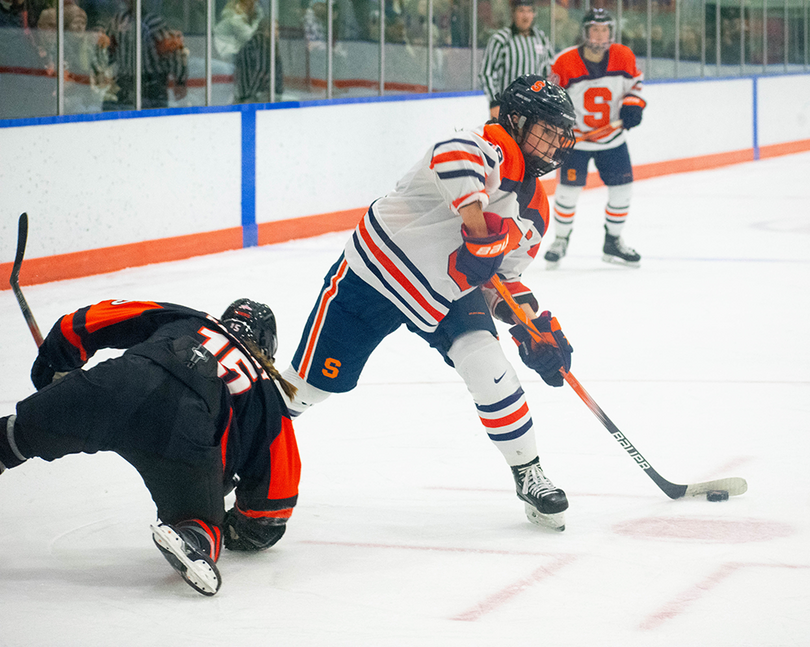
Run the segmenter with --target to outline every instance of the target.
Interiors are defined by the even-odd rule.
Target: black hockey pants
[[[171,353],[171,342],[159,346],[143,344],[135,347],[120,357],[106,361],[86,371],[78,370],[18,403],[15,436],[20,451],[28,458],[37,457],[50,461],[74,453],[116,452],[135,467],[142,477],[157,507],[158,517],[168,524],[195,517],[220,526],[224,517],[224,495],[222,454],[220,443],[226,411],[226,387],[209,364],[190,369]]]

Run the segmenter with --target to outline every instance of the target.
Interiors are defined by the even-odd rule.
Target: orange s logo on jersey
[[[592,128],[596,128],[604,126],[610,123],[610,107],[609,103],[612,98],[612,94],[609,88],[603,87],[594,87],[588,89],[584,95],[584,106],[588,113],[584,117],[584,124]]]
[[[323,375],[329,378],[337,378],[341,364],[339,360],[332,358],[327,358],[324,363],[324,367],[322,370]]]
[[[542,80],[539,80],[535,82],[531,88],[531,90],[535,92],[539,92],[545,87],[546,83]]]
[[[567,181],[572,182],[576,182],[576,169],[570,168],[572,169],[567,169]]]

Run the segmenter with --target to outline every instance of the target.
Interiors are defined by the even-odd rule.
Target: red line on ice
[[[741,563],[732,562],[724,564],[708,577],[686,590],[660,610],[647,617],[641,624],[640,629],[649,630],[655,629],[665,622],[683,613],[689,605],[710,592],[725,580],[737,571],[744,568],[761,567],[775,568],[802,569],[810,568],[810,565],[795,564]]]
[[[538,567],[529,576],[514,583],[489,596],[470,609],[452,618],[453,620],[466,621],[475,621],[502,606],[531,586],[553,575],[563,567],[574,561],[575,557],[570,555],[557,556],[551,565]]]

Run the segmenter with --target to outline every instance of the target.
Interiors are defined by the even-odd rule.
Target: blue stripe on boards
[[[81,114],[41,117],[5,119],[0,119],[0,128],[16,127],[70,123],[123,120],[194,114],[207,114],[239,111],[242,107],[224,106],[218,106],[204,107],[195,107],[148,109],[140,111],[115,111]]]
[[[753,107],[753,148],[754,160],[760,160],[760,154],[758,132],[758,79],[755,75],[753,79],[752,95]]]
[[[256,193],[256,111],[254,106],[245,105],[241,113],[241,127],[242,141],[241,152],[242,156],[241,173],[241,199],[242,207],[243,247],[258,246],[258,227],[256,221],[255,203]]]
[[[503,409],[520,399],[525,394],[520,386],[514,393],[500,401],[489,405],[476,405],[477,410],[483,412],[495,412]]]

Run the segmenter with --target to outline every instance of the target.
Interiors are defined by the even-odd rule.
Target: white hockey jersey
[[[548,199],[538,179],[523,182],[525,166],[520,148],[500,125],[487,125],[474,131],[461,131],[438,143],[399,181],[394,191],[374,202],[345,247],[345,258],[353,271],[397,306],[417,328],[429,332],[434,331],[455,300],[474,289],[455,267],[456,251],[462,243],[460,208],[478,200],[484,209],[508,220],[509,232],[508,249],[498,273],[507,281],[515,281],[534,257],[548,225]]]
[[[632,95],[642,99],[643,74],[637,69],[635,55],[627,46],[613,43],[601,64],[586,63],[577,46],[562,51],[554,61],[550,78],[566,89],[574,105],[577,117],[576,137],[619,120],[622,103],[626,96]],[[612,132],[593,142],[580,142],[574,147],[578,150],[603,150],[617,147],[626,142],[625,130],[620,130]]]

